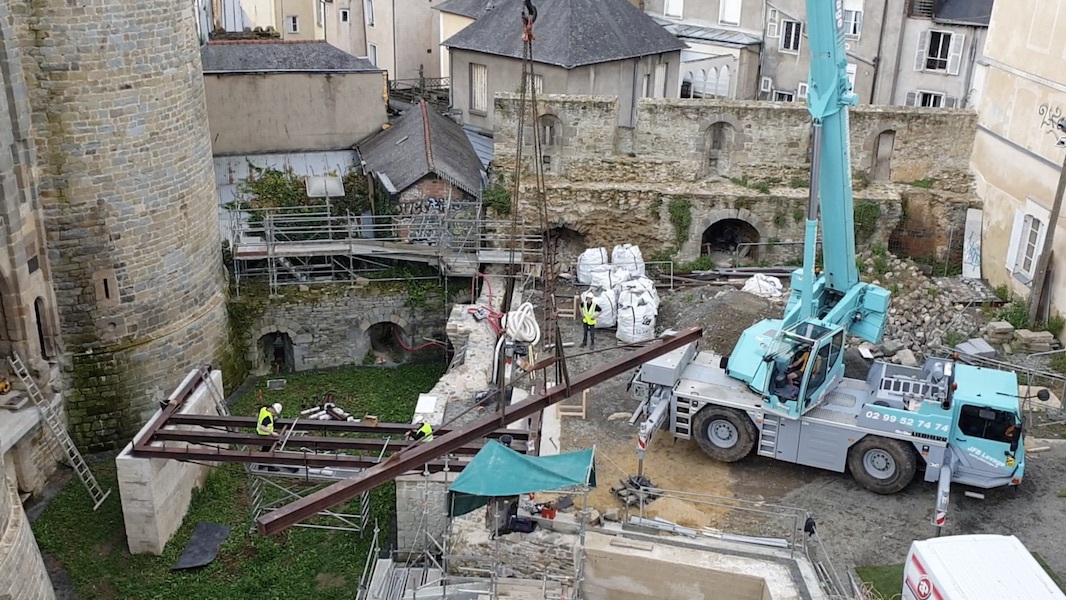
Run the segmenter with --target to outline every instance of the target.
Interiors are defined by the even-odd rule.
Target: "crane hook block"
[[[524,0],[523,16],[523,20],[529,25],[533,24],[536,20],[537,16],[537,9],[533,4],[531,0]]]

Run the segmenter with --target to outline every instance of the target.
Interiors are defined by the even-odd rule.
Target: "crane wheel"
[[[903,441],[875,436],[867,436],[851,447],[848,454],[847,465],[854,479],[863,487],[870,491],[883,495],[893,494],[903,490],[913,479],[917,469],[917,456],[912,446]]]
[[[710,457],[721,462],[736,462],[748,456],[754,447],[759,433],[746,413],[729,408],[708,405],[701,409],[693,418],[693,436],[701,450]]]

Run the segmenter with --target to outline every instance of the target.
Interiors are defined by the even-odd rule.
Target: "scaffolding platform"
[[[318,467],[310,467],[286,465],[275,465],[263,463],[251,463],[248,468],[249,474],[270,477],[288,478],[315,481],[338,481],[353,477],[361,473],[364,469],[356,468]]]

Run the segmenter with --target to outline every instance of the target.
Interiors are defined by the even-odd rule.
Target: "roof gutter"
[[[385,72],[381,69],[365,70],[331,69],[262,69],[240,70],[211,70],[203,69],[203,75],[249,74],[299,73],[314,74],[320,73],[329,74],[355,74],[378,73]]]

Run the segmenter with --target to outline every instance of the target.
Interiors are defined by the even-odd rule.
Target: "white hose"
[[[507,313],[501,320],[501,324],[510,340],[536,345],[540,341],[541,331],[534,314],[534,308],[531,303],[527,302],[521,305],[518,310]]]

